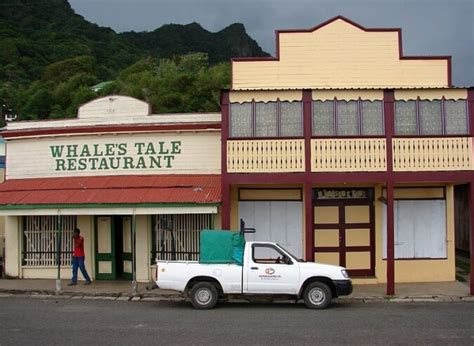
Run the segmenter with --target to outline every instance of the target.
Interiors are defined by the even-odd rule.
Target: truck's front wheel
[[[194,308],[199,309],[212,309],[216,305],[218,298],[218,293],[216,287],[212,283],[206,282],[200,282],[195,284],[192,288],[190,292],[190,299],[192,304]]]
[[[327,307],[330,303],[332,298],[332,293],[330,288],[325,283],[319,282],[313,282],[306,287],[303,295],[304,301],[307,307],[313,309],[323,309]]]

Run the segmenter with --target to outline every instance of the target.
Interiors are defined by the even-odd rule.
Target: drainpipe
[[[132,219],[132,271],[133,275],[132,288],[132,296],[136,296],[138,294],[138,290],[136,278],[136,220],[135,209],[133,210]]]
[[[56,294],[61,294],[62,287],[61,286],[61,242],[62,244],[61,238],[62,234],[61,229],[61,219],[60,212],[58,209],[57,233],[57,251],[56,255],[57,267],[56,291]]]

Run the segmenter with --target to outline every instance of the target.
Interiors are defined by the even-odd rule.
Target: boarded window
[[[396,200],[394,204],[395,249],[395,259],[424,258],[446,258],[447,254],[446,245],[446,204],[445,200]],[[383,257],[387,257],[386,245],[387,239],[386,208],[384,208],[383,249]]]
[[[302,210],[303,206],[302,202],[296,201],[240,201],[238,204],[239,219],[243,219],[248,227],[253,227],[258,231],[253,234],[246,234],[246,241],[269,241],[277,243],[300,259],[303,255],[303,237]]]

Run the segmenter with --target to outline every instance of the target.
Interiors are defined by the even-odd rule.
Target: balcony
[[[301,172],[305,172],[305,152],[304,139],[297,139],[293,140],[229,140],[227,143],[227,171],[230,173],[264,173]]]
[[[312,172],[359,172],[363,171],[367,172],[386,171],[387,167],[386,160],[386,139],[313,139],[311,142],[311,168]]]
[[[392,140],[393,154],[393,171],[442,171],[473,170],[472,157],[473,150],[472,147],[472,138],[462,137],[451,137],[447,138],[396,138]]]
[[[464,137],[445,137],[429,138],[419,137],[417,138],[396,138],[392,139],[393,159],[393,171],[398,172],[437,171],[461,171],[474,170],[472,138]],[[227,145],[227,173],[278,173],[305,172],[305,139],[259,140],[228,140]],[[386,138],[327,138],[311,140],[311,172],[387,172]]]

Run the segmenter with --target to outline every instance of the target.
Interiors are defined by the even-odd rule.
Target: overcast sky
[[[213,32],[218,31],[235,22],[243,23],[249,35],[257,41],[263,49],[271,54],[275,53],[275,39],[274,30],[279,29],[293,29],[310,28],[338,15],[342,15],[367,28],[402,28],[404,55],[452,55],[453,84],[457,86],[474,86],[474,0],[69,0],[74,10],[92,22],[113,28],[116,32],[129,31],[151,31],[165,24],[173,23],[182,24],[197,22],[206,29]]]

